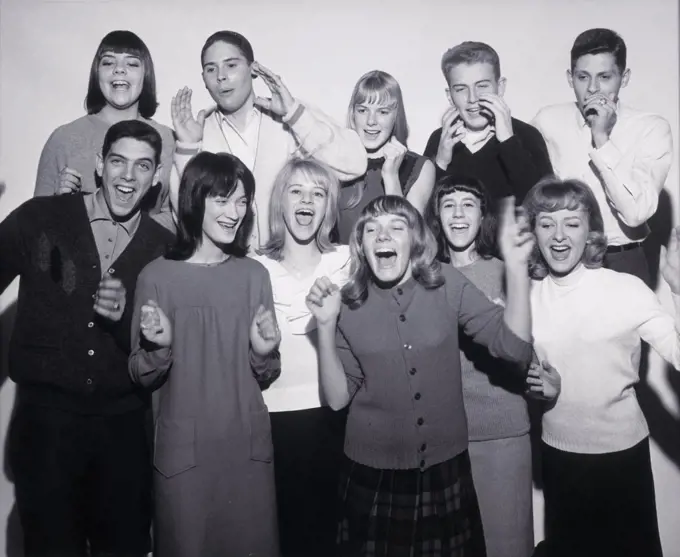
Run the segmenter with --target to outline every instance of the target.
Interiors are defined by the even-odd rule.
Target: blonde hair
[[[337,204],[339,185],[338,179],[332,170],[325,164],[313,159],[292,158],[288,160],[276,176],[270,198],[269,227],[270,236],[268,241],[261,249],[257,250],[259,254],[267,256],[277,261],[281,260],[286,238],[286,226],[283,213],[283,197],[291,184],[291,179],[297,171],[306,179],[324,188],[327,193],[327,200],[325,214],[315,236],[315,241],[320,252],[324,253],[334,251],[334,246],[330,240],[330,236],[337,219]]]
[[[590,188],[584,183],[576,179],[562,180],[555,177],[547,177],[538,182],[527,194],[523,203],[529,219],[531,229],[535,231],[537,215],[542,212],[550,213],[565,209],[570,210],[582,210],[587,213],[589,229],[588,239],[581,260],[584,266],[591,269],[602,267],[607,247],[607,241],[604,231],[603,220],[599,206]],[[549,267],[536,243],[530,257],[529,264],[529,273],[532,279],[541,280],[549,274]]]
[[[437,251],[436,240],[420,214],[407,200],[398,196],[387,195],[376,198],[365,207],[355,225],[349,241],[351,259],[349,280],[342,289],[343,302],[352,308],[360,307],[368,297],[368,284],[375,278],[363,250],[363,239],[364,227],[368,221],[381,215],[397,215],[407,220],[411,241],[410,257],[411,271],[414,279],[427,289],[436,289],[445,283],[440,271],[440,262],[436,259]]]

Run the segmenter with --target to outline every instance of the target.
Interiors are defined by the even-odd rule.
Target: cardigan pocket
[[[164,477],[169,478],[188,470],[196,466],[195,433],[195,422],[194,418],[170,419],[161,417],[157,420],[154,459],[154,466]]]
[[[250,425],[250,456],[251,460],[266,462],[273,462],[273,447],[271,431],[271,424],[268,409],[264,409],[250,413],[251,422]]]

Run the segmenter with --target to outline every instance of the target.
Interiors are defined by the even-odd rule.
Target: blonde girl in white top
[[[317,277],[328,276],[341,285],[347,280],[349,268],[349,247],[332,245],[329,237],[337,219],[338,180],[330,168],[314,160],[290,159],[275,178],[269,210],[269,240],[255,258],[268,269],[272,284],[276,315],[281,331],[281,375],[262,393],[270,412],[275,455],[275,467],[281,547],[283,556],[330,555],[334,549],[336,520],[335,509],[339,465],[341,461],[344,437],[345,412],[335,412],[327,406],[320,393],[315,320],[305,303],[305,298]]]

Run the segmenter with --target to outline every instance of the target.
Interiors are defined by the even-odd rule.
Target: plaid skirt
[[[375,469],[355,462],[345,456],[340,485],[340,514],[338,528],[339,555],[343,557],[486,557],[486,552],[481,517],[472,477],[469,455],[467,450],[454,458],[426,469],[392,470]]]

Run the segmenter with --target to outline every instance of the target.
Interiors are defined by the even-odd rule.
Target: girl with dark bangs
[[[396,79],[386,72],[375,70],[364,74],[356,84],[350,100],[347,121],[348,127],[356,131],[363,144],[368,156],[368,169],[364,175],[343,185],[340,191],[337,231],[340,244],[348,244],[351,232],[363,209],[374,199],[383,195],[403,196],[422,213],[432,190],[435,178],[435,167],[431,161],[407,149],[407,143],[409,132],[401,89]]]
[[[543,413],[541,446],[545,505],[547,554],[551,557],[615,555],[619,557],[658,557],[662,556],[649,445],[649,429],[635,394],[641,351],[641,341],[645,341],[676,369],[680,369],[680,226],[673,230],[668,248],[661,247],[661,274],[669,285],[676,310],[675,318],[664,309],[653,291],[638,277],[602,267],[607,246],[600,208],[589,186],[577,180],[562,181],[552,178],[538,183],[527,195],[524,205],[538,241],[529,265],[532,278],[531,305],[535,349],[541,365],[532,364],[527,382],[538,393],[550,388],[553,400]],[[562,381],[557,390],[543,371],[555,367]]]
[[[492,303],[452,266],[442,267],[436,259],[436,241],[418,211],[402,197],[386,196],[375,199],[365,208],[355,226],[350,243],[351,261],[350,280],[341,290],[326,277],[316,280],[306,300],[318,323],[321,386],[330,406],[336,410],[349,405],[338,532],[341,556],[390,556],[426,555],[434,557],[482,556],[486,554],[480,514],[470,468],[466,419],[463,405],[458,337],[459,328],[494,355],[527,366],[531,357],[527,262],[534,238],[515,217],[513,201],[508,202],[503,214],[501,247],[508,269],[507,309]]]
[[[529,435],[530,425],[527,404],[524,397],[525,385],[523,371],[489,355],[488,351],[470,341],[469,337],[460,334],[462,386],[468,424],[469,452],[475,486],[478,495],[488,557],[526,557],[533,552],[532,477],[531,444]],[[494,256],[496,219],[485,187],[477,178],[449,175],[437,182],[425,216],[438,242],[438,259],[445,265],[452,265],[474,284],[494,303],[504,306],[504,264]]]
[[[158,389],[154,463],[155,521],[155,555],[159,557],[204,557],[210,555],[277,555],[278,547],[273,461],[270,420],[257,380],[270,381],[279,371],[278,345],[281,336],[275,319],[271,285],[267,271],[261,264],[245,256],[253,214],[254,177],[241,161],[230,154],[202,152],[187,164],[181,181],[176,244],[167,257],[152,262],[139,274],[133,319],[133,349],[129,364],[132,380],[152,390]]]
[[[160,133],[163,144],[161,159],[161,178],[159,186],[151,190],[144,201],[145,206],[159,223],[174,231],[174,225],[169,205],[168,188],[174,148],[174,136],[171,129],[152,120],[157,108],[155,71],[153,61],[146,45],[136,34],[126,30],[117,30],[107,34],[100,43],[91,64],[87,94],[85,101],[86,115],[59,127],[50,135],[43,149],[39,163],[34,196],[43,196],[96,191],[98,187],[95,176],[96,157],[100,153],[106,132],[112,124],[125,120],[141,120],[151,125]]]

